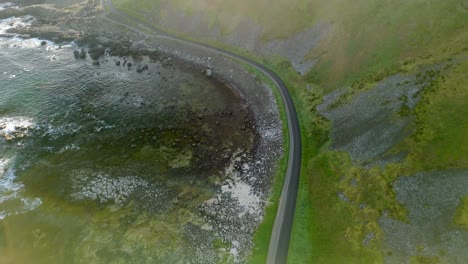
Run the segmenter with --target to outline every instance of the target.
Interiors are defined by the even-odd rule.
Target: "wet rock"
[[[76,49],[73,53],[75,58],[77,58],[77,60],[80,56],[80,52],[77,50]]]
[[[115,64],[116,66],[120,66],[121,64],[121,62],[120,61],[116,61]]]
[[[100,62],[98,61],[93,61],[92,65],[93,63],[93,66],[100,66]]]
[[[131,68],[132,67],[132,63],[128,62],[127,64],[128,68]]]
[[[43,46],[47,45],[47,42],[46,41],[42,41],[41,44],[41,46]]]

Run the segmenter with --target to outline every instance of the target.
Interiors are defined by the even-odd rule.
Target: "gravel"
[[[409,223],[398,221],[389,217],[385,214],[380,220],[380,224],[385,233],[384,243],[383,244],[385,251],[393,253],[385,255],[385,263],[408,263],[411,256],[419,255],[429,257],[438,257],[441,263],[465,264],[468,259],[468,231],[453,225],[453,218],[461,198],[468,195],[468,169],[453,169],[444,171],[424,172],[405,177],[401,177],[395,182],[394,187],[398,201],[408,209]]]
[[[377,83],[375,87],[357,94],[347,103],[334,107],[334,103],[340,98],[351,92],[351,88],[343,88],[325,96],[323,104],[317,107],[321,114],[331,121],[332,125],[331,138],[332,142],[331,149],[346,151],[350,154],[353,161],[360,164],[375,163],[386,159],[393,162],[401,161],[404,156],[400,154],[390,158],[385,155],[387,151],[411,134],[412,116],[397,116],[403,104],[401,97],[407,96],[408,100],[408,105],[410,109],[414,108],[419,99],[418,93],[429,83],[419,83],[414,75],[395,74]]]

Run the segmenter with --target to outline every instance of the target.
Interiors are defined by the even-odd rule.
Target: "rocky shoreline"
[[[188,110],[186,115],[182,120],[194,127],[207,125],[220,133],[227,128],[252,135],[253,141],[247,144],[238,139],[240,145],[245,144],[241,150],[225,146],[211,134],[201,131],[178,137],[171,138],[171,146],[175,147],[189,145],[193,150],[195,170],[208,171],[217,177],[215,196],[198,206],[198,214],[204,221],[202,227],[188,224],[184,227],[193,237],[194,252],[193,263],[216,263],[228,256],[228,262],[242,263],[246,261],[253,247],[252,240],[253,235],[262,220],[276,166],[283,152],[282,124],[271,88],[259,81],[234,61],[202,49],[191,47],[165,39],[151,38],[114,25],[101,17],[102,12],[99,1],[95,0],[57,4],[52,1],[16,1],[15,6],[0,10],[0,19],[12,16],[33,16],[31,25],[11,28],[1,36],[45,39],[60,44],[73,42],[77,45],[72,54],[76,59],[89,61],[96,69],[96,74],[100,74],[99,67],[119,67],[141,74],[141,78],[150,75],[159,75],[163,83],[167,81],[168,76],[163,76],[157,68],[168,69],[175,65],[187,71],[195,72],[232,91],[232,99],[240,101],[243,106],[239,111],[233,110],[220,111],[214,115],[207,115],[203,110],[197,111]],[[213,234],[220,239],[224,246],[213,250]],[[142,130],[140,137],[156,137],[150,132]],[[91,192],[84,195],[76,194],[76,197],[95,197]],[[184,199],[184,194],[179,194],[172,202]],[[168,133],[178,133],[176,128],[169,128]],[[106,196],[104,201],[118,199]],[[121,99],[126,103],[128,93]],[[46,41],[40,45],[48,45]]]

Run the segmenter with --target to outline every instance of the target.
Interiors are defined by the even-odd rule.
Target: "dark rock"
[[[80,56],[80,52],[77,50],[76,49],[73,53],[75,58],[77,58],[77,60]]]
[[[119,61],[117,61],[115,62],[116,66],[120,66],[121,62]]]
[[[41,46],[43,46],[47,45],[47,42],[46,41],[42,41],[41,44]]]
[[[100,66],[100,62],[98,61],[93,61],[92,65],[93,63],[93,66]]]
[[[89,49],[88,52],[89,53],[91,58],[95,60],[100,59],[98,58],[105,54],[105,48],[101,45],[96,45],[98,46]]]
[[[128,62],[127,65],[129,68],[132,67],[132,63]]]
[[[81,52],[79,54],[79,58],[81,59],[85,59],[86,57],[86,53],[83,48],[82,50],[81,48]]]

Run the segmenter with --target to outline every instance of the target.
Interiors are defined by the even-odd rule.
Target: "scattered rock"
[[[209,68],[205,71],[205,75],[208,77],[212,77],[212,75],[213,73],[211,68]]]

